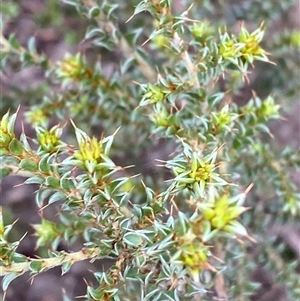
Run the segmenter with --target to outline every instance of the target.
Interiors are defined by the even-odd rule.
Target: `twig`
[[[215,289],[217,293],[218,298],[220,298],[220,300],[224,300],[224,301],[228,300],[227,294],[227,290],[222,272],[219,272],[219,273],[216,278],[215,283]],[[222,242],[221,244],[220,240],[217,240],[215,244],[215,256],[220,259],[222,259],[223,255],[222,254]]]
[[[186,67],[187,70],[189,75],[190,81],[190,85],[196,89],[200,89],[200,84],[198,79],[197,72],[195,66],[192,61],[188,52],[186,51],[184,51],[182,57],[185,63]]]
[[[88,259],[96,258],[97,257],[102,258],[106,258],[106,256],[99,257],[100,252],[99,248],[95,248],[87,249],[84,248],[79,251],[71,253],[64,252],[60,252],[57,256],[50,258],[44,258],[40,259],[28,258],[26,262],[12,263],[8,266],[4,266],[0,267],[0,276],[4,276],[10,273],[16,273],[20,275],[30,270],[30,265],[33,263],[38,262],[42,265],[41,271],[45,271],[55,267],[63,265],[65,263],[70,263],[72,264],[76,262]]]
[[[132,56],[136,59],[138,66],[140,70],[150,82],[155,82],[157,79],[157,74],[152,68],[148,62],[134,49],[133,49],[123,35],[122,36],[119,29],[111,22],[105,19],[104,13],[99,15],[95,19],[99,27],[105,28],[105,30],[109,33],[111,33],[117,30],[119,34],[119,37],[118,44],[126,57],[128,57]],[[84,0],[84,4],[88,7],[92,7],[97,4],[93,1]]]

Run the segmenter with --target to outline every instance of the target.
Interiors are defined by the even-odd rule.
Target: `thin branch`
[[[185,63],[186,68],[188,72],[190,80],[190,85],[196,89],[200,89],[200,85],[197,74],[197,71],[194,64],[193,63],[188,52],[186,51],[184,51],[182,57]]]
[[[35,173],[28,171],[20,169],[18,166],[11,164],[2,164],[2,168],[7,168],[10,172],[10,176],[13,175],[15,175],[28,178],[34,176],[35,174]]]
[[[216,278],[215,283],[215,289],[217,293],[218,298],[221,300],[228,300],[227,294],[227,290],[222,272],[219,272]],[[220,259],[223,259],[222,245],[223,245],[220,240],[217,240],[215,244],[215,256]]]
[[[138,67],[140,70],[150,82],[155,82],[157,79],[157,74],[153,69],[149,63],[133,48],[130,45],[123,35],[121,34],[119,29],[117,28],[115,24],[107,20],[105,16],[102,12],[100,15],[95,18],[96,21],[99,27],[103,28],[110,34],[116,31],[118,32],[119,36],[117,43],[125,56],[129,57],[133,56],[136,60],[138,65]],[[85,0],[84,3],[87,7],[91,8],[92,7],[97,4],[93,1],[87,0]]]
[[[4,266],[0,267],[0,276],[4,276],[10,273],[16,273],[20,275],[30,270],[30,265],[35,262],[39,262],[42,266],[41,271],[46,271],[52,268],[63,265],[65,263],[70,263],[72,264],[84,260],[96,258],[107,258],[107,256],[98,257],[100,252],[99,248],[95,248],[87,249],[84,248],[79,251],[70,253],[64,252],[60,252],[56,257],[36,259],[32,258],[27,258],[27,262],[12,263],[8,266]]]
[[[132,48],[124,37],[122,36],[119,41],[121,48],[126,56],[129,57],[127,56],[133,55],[137,62],[140,70],[147,78],[149,81],[150,82],[155,82],[157,78],[157,73],[153,70],[149,64],[136,50],[132,49]]]

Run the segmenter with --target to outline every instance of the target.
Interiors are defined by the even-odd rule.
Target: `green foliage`
[[[233,100],[258,61],[271,65],[269,52],[275,52],[273,60],[280,56],[286,46],[299,47],[299,32],[281,33],[270,40],[264,36],[270,21],[260,20],[278,14],[276,1],[254,2],[262,7],[260,11],[248,1],[240,6],[231,6],[232,12],[241,18],[249,8],[249,18],[257,24],[256,30],[249,30],[242,24],[237,33],[226,28],[224,21],[208,22],[209,17],[217,14],[210,1],[201,1],[176,13],[172,1],[141,1],[134,7],[131,2],[68,0],[63,3],[74,7],[84,24],[89,24],[83,39],[90,42],[94,48],[115,56],[113,71],[109,76],[105,70],[106,59],[90,62],[85,53],[68,54],[56,63],[36,50],[34,39],[30,39],[27,46],[21,45],[13,34],[1,39],[1,70],[7,68],[17,61],[20,69],[36,65],[44,70],[46,92],[42,100],[33,103],[24,116],[37,132],[35,138],[29,139],[24,132],[18,138],[14,128],[18,112],[3,114],[0,127],[1,178],[18,174],[26,177],[25,184],[38,184],[35,200],[40,211],[54,203],[59,206],[58,219],[50,220],[42,216],[39,224],[33,225],[36,237],[36,247],[42,255],[39,259],[28,258],[16,252],[19,241],[10,243],[6,236],[15,224],[4,226],[1,213],[0,228],[0,265],[4,292],[12,280],[27,271],[34,275],[56,266],[62,266],[62,274],[66,274],[74,263],[81,260],[114,259],[114,264],[105,272],[93,272],[98,286],[87,285],[85,300],[179,300],[209,300],[212,288],[220,299],[224,292],[229,300],[243,300],[256,289],[245,275],[254,269],[254,262],[246,247],[265,243],[262,234],[269,225],[279,220],[296,221],[300,214],[299,189],[290,177],[290,171],[299,168],[299,155],[292,150],[272,147],[269,121],[279,119],[284,109],[284,103],[280,103],[281,91],[262,97],[255,94],[245,105],[238,105]],[[157,140],[172,146],[167,161],[160,160],[161,166],[151,166],[157,172],[147,175],[140,167],[138,176],[132,168],[135,159],[146,149],[150,150]],[[291,291],[297,284],[295,280],[296,266],[288,263],[288,286],[295,301],[300,293]],[[5,4],[6,14],[14,17],[17,13],[17,4]],[[258,200],[265,200],[265,209],[275,214],[266,221]],[[58,246],[62,241],[68,244],[69,252],[58,251]],[[57,25],[63,21],[50,13],[46,16]],[[100,125],[103,129],[102,136],[90,129]],[[83,244],[80,251],[71,251],[75,242]],[[225,280],[222,289],[216,282],[221,277]],[[16,99],[11,111],[20,106]],[[54,127],[51,118],[58,122]],[[291,72],[288,67],[281,72]],[[238,283],[231,285],[237,277]],[[289,1],[283,3],[289,8]]]

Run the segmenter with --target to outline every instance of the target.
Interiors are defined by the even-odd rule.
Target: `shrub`
[[[20,43],[14,34],[2,36],[1,70],[18,70],[37,65],[43,72],[43,83],[27,92],[3,95],[3,115],[0,126],[1,178],[17,175],[24,177],[24,185],[36,185],[35,200],[41,221],[32,225],[36,241],[36,257],[29,257],[17,250],[26,234],[12,234],[18,223],[5,216],[0,221],[2,286],[5,294],[11,281],[28,271],[31,277],[61,265],[61,275],[67,273],[74,264],[83,260],[94,262],[93,280],[86,282],[86,294],[78,299],[87,300],[244,300],[255,294],[257,284],[251,276],[261,264],[276,276],[275,282],[285,281],[286,288],[293,301],[300,297],[295,257],[283,259],[283,245],[275,242],[268,230],[273,224],[295,223],[299,215],[299,190],[291,175],[299,166],[299,152],[274,142],[270,120],[279,119],[298,91],[295,69],[292,65],[299,43],[299,30],[266,32],[279,14],[287,11],[293,1],[283,1],[281,12],[276,1],[247,1],[243,4],[214,4],[210,1],[200,1],[189,6],[167,0],[140,1],[135,7],[131,2],[67,0],[58,14],[54,5],[44,17],[57,28],[63,25],[64,18],[78,18],[79,28],[87,27],[84,37],[61,29],[61,33],[79,44],[77,53],[69,53],[56,62],[37,50],[34,38],[29,39],[27,46]],[[30,138],[23,130],[20,136],[14,131],[20,110],[25,111],[24,120],[34,127],[35,135]],[[253,78],[260,79],[256,83],[258,91],[243,103],[236,96]],[[2,25],[18,15],[19,4],[3,3],[5,13]],[[106,270],[98,270],[96,263],[102,260],[112,262]],[[44,216],[43,212],[50,207],[56,212],[51,216]],[[234,19],[249,21],[230,27]],[[221,16],[224,8],[231,17],[227,21]],[[74,298],[66,292],[63,300]],[[263,89],[258,85],[261,78]],[[42,17],[37,21],[42,26]]]

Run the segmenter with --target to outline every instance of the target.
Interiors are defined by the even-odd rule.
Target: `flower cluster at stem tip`
[[[264,61],[268,61],[265,50],[260,47],[260,43],[264,35],[263,24],[258,29],[251,33],[250,33],[242,26],[241,31],[238,37],[231,37],[227,34],[223,35],[219,50],[221,55],[225,60],[227,59],[235,63],[237,58],[241,57],[245,62],[253,63],[254,59],[262,60]]]
[[[1,149],[4,148],[8,147],[10,142],[12,141],[15,136],[13,131],[10,129],[9,124],[9,112],[2,117],[0,125],[0,145]]]
[[[197,195],[201,197],[204,197],[206,189],[208,185],[222,186],[228,184],[225,180],[221,178],[217,172],[213,171],[218,168],[220,164],[215,162],[217,157],[217,151],[213,151],[212,153],[202,158],[197,152],[192,152],[188,154],[179,161],[169,161],[167,166],[171,167],[175,175],[176,176],[174,180],[176,188],[174,192],[187,188],[192,191]]]
[[[56,126],[49,130],[48,130],[37,128],[37,139],[40,145],[40,148],[44,151],[48,152],[52,152],[57,150],[61,144],[60,137],[62,133],[62,129],[57,126]]]
[[[211,228],[230,233],[236,233],[236,220],[241,214],[247,210],[247,208],[237,204],[235,199],[233,200],[226,194],[215,200],[199,204],[199,208],[202,214],[204,219],[210,222]]]
[[[88,138],[83,142],[82,141],[79,145],[79,150],[75,152],[74,157],[75,158],[84,163],[87,169],[89,169],[89,166],[93,165],[95,166],[101,162],[102,160],[101,156],[103,152],[103,150],[102,143],[98,141],[94,136],[92,139]]]

